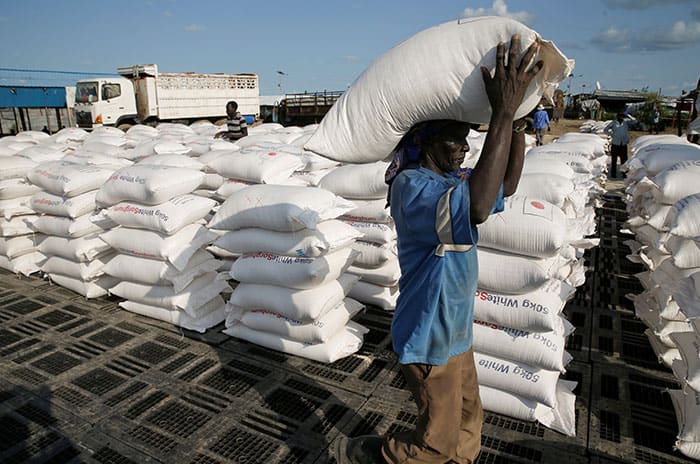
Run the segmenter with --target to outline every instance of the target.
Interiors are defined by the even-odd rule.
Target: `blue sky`
[[[165,72],[250,72],[259,74],[262,95],[296,92],[345,89],[377,57],[401,41],[426,28],[458,17],[494,14],[514,17],[539,32],[545,39],[553,40],[568,57],[576,60],[575,77],[570,80],[572,92],[592,89],[598,81],[604,89],[622,90],[647,88],[673,96],[693,88],[700,75],[700,0],[497,0],[475,1],[422,0],[340,1],[303,0],[221,1],[164,0],[118,1],[83,0],[45,1],[5,1],[0,16],[0,67],[97,72],[114,72],[118,66],[155,62]]]

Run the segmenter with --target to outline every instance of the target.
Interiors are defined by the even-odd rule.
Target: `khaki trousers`
[[[450,358],[445,366],[436,366],[421,364],[403,364],[401,368],[418,407],[419,415],[414,431],[402,432],[386,438],[381,451],[388,464],[439,464],[451,462],[470,464],[475,461],[480,451],[483,414],[479,393],[473,350],[467,352]]]

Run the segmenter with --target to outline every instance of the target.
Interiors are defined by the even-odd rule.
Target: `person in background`
[[[533,127],[535,131],[536,139],[536,145],[539,146],[543,145],[544,141],[544,136],[545,128],[551,130],[549,117],[547,112],[545,111],[544,106],[540,104],[537,108],[537,110],[534,114],[533,119]]]
[[[238,111],[238,104],[234,101],[229,101],[226,106],[226,111],[228,118],[227,123],[227,131],[218,132],[215,136],[215,138],[224,138],[230,141],[236,141],[248,135],[247,123],[244,117]]]
[[[627,155],[629,140],[629,131],[628,126],[630,122],[634,120],[631,116],[627,116],[621,112],[616,115],[616,120],[610,122],[605,129],[605,133],[611,136],[611,161],[610,178],[617,178],[616,166],[618,157],[621,165],[627,161]]]
[[[459,169],[469,149],[466,138],[471,127],[468,123],[451,120],[432,120],[416,124],[402,139],[395,149],[384,179],[389,185],[388,199],[398,236],[398,254],[402,275],[399,283],[400,293],[391,328],[393,346],[398,356],[401,369],[418,408],[418,416],[415,429],[383,437],[368,435],[351,439],[341,436],[334,445],[337,464],[379,463],[410,464],[474,463],[480,451],[483,416],[472,346],[473,307],[478,275],[476,226],[503,209],[503,197],[514,193],[520,178],[525,152],[524,121],[513,119],[530,82],[543,66],[541,60],[531,66],[539,44],[533,44],[519,61],[520,37],[513,35],[506,64],[506,45],[498,44],[495,76],[491,76],[486,67],[481,70],[492,112],[487,135],[478,161],[473,170]]]
[[[651,122],[649,132],[650,134],[655,133],[653,134],[658,134],[658,130],[660,118],[660,114],[656,106],[655,105],[652,109],[651,116]]]

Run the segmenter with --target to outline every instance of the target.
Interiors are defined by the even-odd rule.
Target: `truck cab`
[[[134,88],[132,82],[125,78],[116,77],[112,78],[105,78],[85,79],[77,82],[75,97],[75,110],[78,127],[91,129],[102,126],[119,126],[125,124],[133,124],[137,117],[137,110],[135,101]]]

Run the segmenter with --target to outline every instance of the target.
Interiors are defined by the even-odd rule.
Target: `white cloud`
[[[670,3],[677,3],[679,4],[695,2],[697,0],[604,0],[604,2],[609,8],[618,9],[633,9],[638,10],[645,9],[656,6],[664,6]]]
[[[199,24],[190,24],[184,28],[185,32],[197,32],[206,31],[207,27],[203,25]]]
[[[678,21],[669,28],[663,26],[653,29],[642,29],[634,31],[619,29],[612,27],[590,40],[594,45],[603,51],[621,53],[650,52],[685,48],[698,43],[700,39],[700,21]]]
[[[165,10],[163,14],[164,14],[164,16],[168,17],[172,17],[173,15],[171,11],[169,10]]]
[[[492,7],[490,8],[465,8],[463,12],[463,17],[490,16],[500,16],[512,18],[526,25],[532,25],[536,18],[534,15],[525,11],[515,12],[509,12],[506,4],[504,0],[493,0]]]

